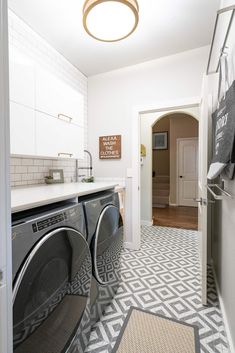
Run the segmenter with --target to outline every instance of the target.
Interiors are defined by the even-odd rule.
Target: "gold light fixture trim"
[[[97,40],[105,42],[115,42],[120,41],[126,38],[132,34],[134,32],[138,25],[139,19],[139,6],[137,0],[86,0],[83,7],[83,25],[87,33],[92,37]],[[128,7],[132,13],[134,17],[134,24],[131,30],[123,36],[119,37],[121,38],[109,39],[101,38],[96,35],[88,28],[87,20],[89,15],[93,9],[97,7],[98,5],[106,3],[112,3],[118,3]],[[120,22],[119,24],[121,28],[122,24],[121,19],[120,18]]]

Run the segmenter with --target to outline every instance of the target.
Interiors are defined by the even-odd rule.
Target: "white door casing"
[[[9,169],[10,159],[10,138],[9,115],[9,81],[8,58],[8,13],[7,0],[0,0],[0,84],[0,221],[0,304],[0,353],[12,353],[12,273],[11,230],[10,185],[10,173]]]
[[[199,126],[199,161],[198,194],[198,220],[199,240],[200,254],[201,276],[201,286],[202,294],[201,301],[202,299],[202,304],[207,305],[207,262],[208,224],[208,206],[207,183],[208,161],[208,135],[209,117],[212,112],[212,97],[208,95],[208,76],[204,75],[203,79],[202,92],[202,97],[200,106],[201,110]]]
[[[132,115],[132,159],[131,170],[129,167],[127,170],[127,180],[131,190],[130,217],[131,221],[130,224],[127,224],[129,234],[131,234],[131,241],[125,246],[128,248],[139,250],[141,242],[140,215],[141,217],[140,206],[141,199],[140,192],[140,125],[140,114],[145,114],[149,112],[165,112],[171,110],[179,109],[184,110],[184,108],[198,107],[200,102],[200,97],[192,97],[190,98],[186,98],[182,100],[179,100],[167,102],[166,101],[145,106],[141,106],[133,108]]]
[[[178,200],[177,204],[180,206],[190,206],[194,207],[197,206],[194,200],[198,195],[198,138],[178,138],[177,141],[177,180]]]

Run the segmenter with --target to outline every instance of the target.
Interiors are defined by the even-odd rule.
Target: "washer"
[[[89,246],[86,240],[86,234],[84,214],[82,205],[77,203],[59,204],[13,215],[12,237],[13,259],[13,321],[14,353],[51,353],[84,352],[90,333],[90,294],[92,271],[92,264]]]
[[[100,318],[106,307],[110,302],[115,294],[120,282],[120,256],[123,243],[123,223],[119,208],[119,198],[118,193],[110,191],[97,194],[97,195],[82,199],[84,208],[86,221],[88,238],[87,239],[91,252],[93,267],[93,274],[91,292],[91,317],[92,325]]]

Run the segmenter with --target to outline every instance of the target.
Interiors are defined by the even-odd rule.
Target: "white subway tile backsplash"
[[[22,181],[16,181],[14,186],[22,186],[26,184]]]
[[[21,174],[29,172],[28,171],[27,166],[15,166],[15,173]]]
[[[9,45],[15,47],[22,52],[69,84],[72,87],[84,95],[84,140],[85,148],[87,148],[87,131],[88,127],[87,120],[87,78],[42,38],[36,33],[25,23],[12,12],[9,9]],[[49,169],[64,169],[64,182],[74,182],[76,178],[75,162],[74,160],[33,158],[17,157],[11,157],[11,186],[17,186],[32,185],[44,183],[44,177],[49,174]],[[79,161],[79,165],[87,165],[87,160],[83,161]],[[87,174],[85,170],[83,174]]]
[[[43,165],[43,167],[39,166],[38,169],[38,171],[42,173],[49,174],[49,168],[48,167],[44,167]]]
[[[11,165],[14,166],[21,165],[22,163],[22,159],[20,158],[11,158]]]
[[[22,174],[22,181],[28,181],[33,180],[33,174],[25,173],[27,174]]]
[[[25,166],[29,166],[33,164],[33,159],[26,158],[22,158],[21,163],[21,164]]]
[[[44,164],[44,163],[43,159],[34,159],[33,164],[39,166],[43,166]]]
[[[43,165],[46,166],[52,166],[53,165],[53,161],[46,159],[43,161]]]
[[[38,166],[29,166],[27,170],[28,173],[37,173],[38,171]]]
[[[11,174],[11,181],[14,182],[21,181],[22,177],[22,174]]]

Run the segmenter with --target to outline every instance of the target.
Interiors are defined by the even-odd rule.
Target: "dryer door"
[[[94,264],[94,274],[96,278],[100,284],[108,284],[113,283],[119,281],[120,259],[120,255],[122,247],[123,241],[123,225],[122,218],[119,212],[118,208],[112,205],[107,205],[103,210],[100,216],[95,233],[92,244],[92,248]]]
[[[16,278],[13,288],[13,313],[14,353],[65,353],[76,335],[76,344],[82,344],[82,331],[89,329],[89,295],[92,271],[90,251],[87,243],[82,235],[73,229],[67,228],[59,228],[45,235],[30,252]],[[83,351],[81,347],[79,352]]]

